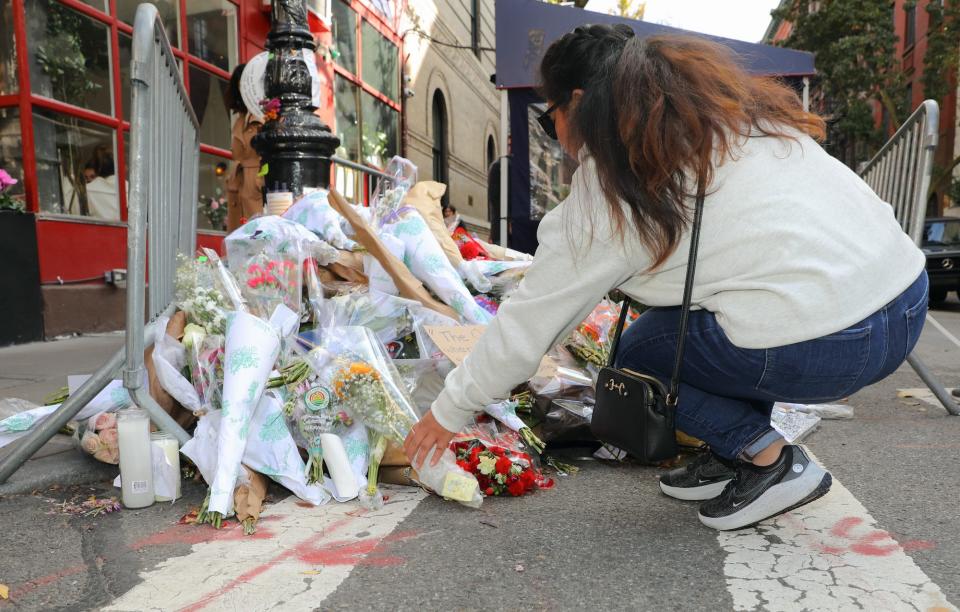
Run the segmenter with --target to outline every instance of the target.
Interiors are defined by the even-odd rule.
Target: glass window
[[[129,117],[131,105],[130,66],[132,55],[132,38],[121,32],[119,34],[119,68],[121,80],[121,99],[119,102],[122,109],[122,119],[129,121]]]
[[[399,84],[398,59],[399,52],[397,47],[384,37],[368,22],[364,21],[362,34],[363,50],[363,69],[361,77],[367,83],[394,101],[398,101],[398,88]]]
[[[367,164],[381,168],[385,167],[387,163],[398,151],[398,113],[390,107],[367,93],[363,93],[362,106],[362,138],[363,160]]]
[[[229,86],[229,82],[203,70],[190,66],[189,71],[189,94],[200,125],[200,142],[229,150],[231,146],[231,118],[226,103],[226,96]]]
[[[225,182],[231,161],[221,157],[201,152],[199,159],[198,197],[198,213],[197,220],[199,229],[224,231],[226,227],[227,191]]]
[[[12,5],[10,0],[0,0],[0,94],[12,94],[18,92],[17,63],[12,14]]]
[[[143,3],[149,3],[155,6],[164,25],[168,38],[173,46],[179,46],[179,0],[116,0],[116,6],[117,18],[128,24],[133,25],[137,7]],[[191,4],[194,0],[190,0],[187,4]]]
[[[360,161],[358,90],[357,86],[337,74],[335,82],[336,86],[335,98],[336,114],[336,131],[340,141],[340,146],[337,151],[337,155],[355,162]]]
[[[31,87],[34,93],[108,115],[113,115],[109,30],[107,26],[51,0],[27,0],[26,6]]]
[[[114,161],[115,157],[114,133],[111,129],[73,117],[38,109],[34,114],[34,135],[36,146],[36,179],[41,211],[45,212],[88,216],[111,220],[120,220],[117,181]]]
[[[333,41],[338,55],[335,60],[340,66],[352,73],[356,74],[357,70],[356,61],[356,13],[341,0],[333,0],[332,12],[333,18]]]
[[[14,178],[18,180],[17,184],[11,187],[7,193],[15,196],[24,194],[23,181],[21,127],[18,108],[2,108],[0,112],[0,169],[4,170]]]
[[[238,45],[237,6],[226,0],[191,0],[185,4],[187,8],[188,50],[190,54],[227,71],[232,70],[237,63]]]

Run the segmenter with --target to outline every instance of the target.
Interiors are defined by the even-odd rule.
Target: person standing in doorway
[[[251,143],[252,139],[258,132],[262,125],[246,106],[240,92],[240,80],[246,64],[241,64],[235,68],[231,77],[227,98],[228,106],[236,115],[232,130],[231,149],[234,161],[226,182],[228,207],[227,222],[227,231],[231,232],[238,228],[245,220],[263,211],[263,178],[259,176],[261,160]]]

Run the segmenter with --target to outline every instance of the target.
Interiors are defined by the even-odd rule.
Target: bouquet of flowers
[[[226,313],[229,307],[227,301],[219,288],[215,285],[209,259],[205,256],[201,256],[196,259],[189,258],[181,254],[178,258],[178,265],[175,277],[175,298],[177,307],[187,314],[189,323],[202,327],[206,333],[222,335],[225,333]]]
[[[565,342],[565,347],[579,359],[587,363],[602,367],[606,365],[609,357],[609,351],[621,307],[604,298],[585,320],[576,327]]]
[[[105,463],[114,464],[119,464],[119,450],[116,414],[112,412],[104,412],[88,418],[84,430],[78,430],[81,448],[96,459]]]
[[[217,188],[215,192],[215,196],[209,197],[201,194],[199,201],[199,208],[201,212],[207,219],[214,230],[222,230],[226,229],[225,221],[228,209],[226,200],[221,189]]]
[[[0,169],[0,210],[6,209],[23,212],[24,206],[22,202],[13,198],[8,192],[9,188],[18,183],[6,170]]]
[[[398,447],[402,445],[417,418],[408,395],[396,381],[399,377],[395,367],[391,366],[383,346],[369,329],[361,327],[344,327],[327,333],[339,337],[343,343],[342,350],[331,351],[337,357],[334,361],[338,368],[332,379],[333,392],[343,408],[367,427],[372,435],[370,443],[371,449],[367,491],[361,501],[375,507],[380,497],[376,485],[380,461],[387,442],[391,442]],[[483,501],[475,478],[458,467],[452,453],[447,449],[436,467],[426,461],[417,469],[420,482],[440,495],[476,508]]]
[[[477,425],[458,435],[449,448],[455,453],[457,465],[477,478],[480,489],[485,496],[521,496],[538,488],[551,488],[554,484],[552,479],[545,478],[528,454],[522,451],[518,434],[511,431],[499,433],[494,426],[493,435],[489,435]]]
[[[308,453],[308,459],[305,470],[308,484],[323,483],[323,434],[340,434],[353,425],[353,419],[345,411],[336,409],[331,392],[322,382],[317,374],[313,373],[304,380],[289,388],[288,398],[283,407],[285,419],[299,446],[306,449]]]
[[[301,295],[301,271],[299,263],[291,259],[282,257],[273,258],[262,252],[250,260],[244,271],[240,274],[241,288],[248,301],[253,312],[265,318],[269,316],[277,304],[282,303],[295,312],[299,312]]]

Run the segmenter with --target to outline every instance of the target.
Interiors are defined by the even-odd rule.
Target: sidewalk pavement
[[[0,348],[0,398],[20,398],[41,405],[44,397],[67,384],[67,376],[74,374],[91,374],[123,346],[124,336],[120,332],[69,338],[47,342],[40,342]],[[64,485],[81,484],[113,478],[117,472],[117,467],[102,463],[77,450],[72,437],[58,434],[45,445],[4,484],[0,484],[0,496],[25,493],[55,484]],[[0,450],[0,459],[5,458],[19,442],[14,443]]]

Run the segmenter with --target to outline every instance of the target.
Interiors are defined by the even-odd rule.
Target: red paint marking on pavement
[[[10,601],[12,602],[29,594],[39,588],[58,581],[65,577],[75,575],[82,572],[86,569],[85,565],[81,564],[68,567],[54,573],[27,581],[9,592]]]
[[[837,537],[850,538],[850,531],[855,527],[863,523],[863,519],[859,517],[847,517],[838,521],[830,530],[830,534]]]
[[[829,531],[832,536],[846,540],[851,543],[845,545],[833,546],[824,544],[820,544],[815,547],[824,554],[843,554],[847,552],[868,556],[881,557],[890,555],[901,550],[928,550],[936,547],[935,543],[927,540],[908,540],[901,542],[892,534],[883,530],[872,530],[864,534],[858,535],[853,533],[854,529],[864,523],[863,519],[858,517],[846,517],[837,522]]]
[[[164,530],[143,538],[129,545],[131,549],[138,550],[145,547],[174,544],[188,544],[192,545],[206,542],[221,541],[241,541],[247,539],[254,539],[258,540],[274,538],[275,534],[268,528],[259,527],[254,534],[246,536],[240,524],[233,522],[228,526],[218,530],[211,527],[176,524]]]
[[[351,566],[361,564],[382,567],[401,564],[406,560],[395,556],[370,556],[382,544],[405,540],[416,536],[417,532],[402,532],[382,538],[373,537],[355,541],[335,541],[318,546],[311,542],[304,542],[295,547],[294,553],[299,560],[310,565],[344,565]]]
[[[225,585],[205,595],[195,602],[183,608],[178,612],[195,612],[202,609],[232,590],[269,570],[277,564],[294,554],[295,548],[281,553],[268,561],[245,572]],[[327,535],[340,529],[353,522],[352,518],[347,518],[336,521],[324,529],[320,537]]]

